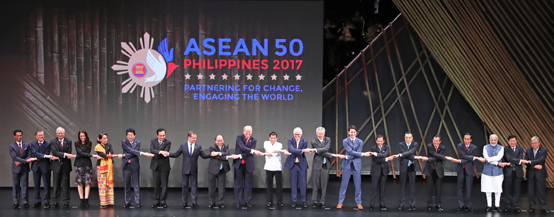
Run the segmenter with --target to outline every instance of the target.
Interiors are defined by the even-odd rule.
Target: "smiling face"
[[[510,146],[511,148],[512,146],[512,148],[517,146],[517,140],[514,136],[514,138],[511,138],[508,142]]]
[[[498,137],[493,135],[494,136],[490,136],[489,140],[491,145],[493,145],[493,146],[497,144],[498,140]]]
[[[222,147],[223,143],[224,145],[224,140],[222,136],[220,135],[219,134],[216,138],[215,143],[218,147]],[[195,134],[194,136],[196,136]]]
[[[80,133],[79,136],[81,143],[84,144],[86,140],[86,135],[84,133]]]
[[[357,131],[354,129],[350,129],[348,133],[350,138],[352,139],[356,139],[355,138],[357,134]]]
[[[188,140],[189,144],[193,144],[195,143],[197,139],[197,135],[195,134],[191,134],[191,136],[188,136]]]
[[[135,138],[135,134],[132,132],[128,132],[126,136],[127,138],[130,142],[134,141]]]
[[[59,140],[63,139],[65,136],[65,131],[60,129],[56,131],[56,135],[58,139]]]
[[[539,148],[540,144],[539,140],[537,139],[535,139],[531,141],[531,145],[534,150],[535,148],[535,150]]]
[[[295,140],[297,141],[301,139],[302,135],[302,131],[298,130],[296,130],[293,132]]]
[[[100,141],[102,145],[103,145],[107,144],[108,140],[108,139],[107,135],[103,135]]]
[[[39,131],[37,132],[35,138],[36,136],[37,141],[42,142],[44,141],[44,131]]]
[[[376,142],[379,147],[381,147],[384,143],[385,141],[383,137],[379,137],[381,138],[377,138]]]
[[[243,133],[246,138],[250,138],[252,134],[252,127],[248,126],[245,126],[243,129]]]
[[[161,131],[157,133],[157,137],[159,141],[164,141],[166,136],[165,133],[167,132],[163,131]]]
[[[271,135],[269,138],[270,141],[272,145],[276,143],[275,142],[277,141],[277,136],[275,135]]]
[[[433,145],[434,147],[438,147],[440,145],[441,141],[442,140],[438,137],[433,137]]]
[[[405,140],[406,144],[411,144],[413,140],[413,135],[410,133],[406,133],[405,136]]]
[[[463,140],[465,145],[467,146],[471,144],[472,140],[472,139],[471,135],[464,135],[464,136]]]

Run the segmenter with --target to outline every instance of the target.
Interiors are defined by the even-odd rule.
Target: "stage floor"
[[[266,200],[265,189],[254,189],[252,201],[253,207],[247,210],[235,209],[232,189],[227,189],[225,198],[226,204],[225,209],[213,210],[208,207],[208,193],[207,188],[200,188],[198,196],[199,209],[181,209],[181,189],[171,188],[168,193],[168,209],[152,209],[153,188],[145,188],[141,189],[142,203],[142,208],[127,209],[122,207],[124,205],[122,188],[116,188],[115,195],[115,206],[105,209],[100,209],[97,188],[92,188],[89,203],[92,206],[85,210],[76,207],[79,203],[77,188],[71,188],[72,208],[66,209],[61,208],[39,209],[30,208],[16,210],[12,209],[11,188],[0,188],[0,208],[1,216],[36,216],[46,217],[71,216],[75,217],[106,216],[110,217],[123,216],[186,216],[190,217],[201,216],[233,217],[294,216],[302,217],[347,216],[401,216],[405,215],[416,216],[468,216],[472,213],[457,212],[456,183],[455,177],[446,177],[443,183],[442,205],[445,211],[427,211],[427,196],[425,180],[419,177],[416,183],[416,205],[417,211],[409,212],[406,207],[401,211],[397,211],[399,196],[399,181],[388,178],[386,204],[389,211],[369,210],[370,186],[370,176],[363,176],[362,185],[362,199],[364,210],[356,211],[352,209],[355,205],[354,198],[354,188],[351,180],[342,211],[336,209],[340,184],[340,179],[336,177],[331,177],[328,189],[326,204],[332,209],[326,210],[318,208],[311,208],[311,191],[308,189],[308,208],[297,210],[290,207],[290,189],[285,189],[283,194],[285,206],[274,210],[269,210],[266,206]],[[522,187],[523,191],[521,205],[522,213],[498,212],[489,213],[485,212],[486,204],[485,194],[480,192],[479,180],[475,180],[474,187],[472,194],[474,214],[494,217],[505,216],[517,216],[542,215],[538,209],[532,214],[527,213],[528,206],[527,188],[525,181]],[[550,209],[554,209],[554,189],[547,189],[547,204]],[[29,192],[29,202],[31,206],[35,202],[32,187]],[[502,200],[501,207],[504,205]]]

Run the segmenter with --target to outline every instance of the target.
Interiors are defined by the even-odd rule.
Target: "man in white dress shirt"
[[[281,153],[286,153],[284,154],[290,155],[290,153],[282,148],[282,144],[277,141],[277,135],[274,131],[269,134],[269,141],[265,141],[264,144],[265,153],[260,153],[259,156],[265,156],[266,163],[265,161],[264,169],[266,172],[267,196],[267,207],[273,207],[273,183],[274,177],[276,182],[277,202],[279,207],[283,207],[282,194],[282,174]]]

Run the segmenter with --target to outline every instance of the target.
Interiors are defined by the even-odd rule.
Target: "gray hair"
[[[56,129],[56,133],[59,131],[63,131],[61,132],[65,133],[65,129],[61,127],[59,127]]]
[[[489,137],[490,140],[493,136],[497,138],[498,139],[499,138],[497,134],[491,134]]]
[[[534,139],[538,140],[539,144],[540,142],[540,138],[537,136],[533,136],[531,139],[531,141],[536,140]]]
[[[300,127],[296,127],[295,129],[294,127],[293,133],[294,135],[294,132],[299,131],[299,133],[303,134],[302,133],[302,129]]]
[[[325,128],[320,126],[321,127],[317,127],[316,130],[316,135],[319,131],[323,131],[325,134]]]

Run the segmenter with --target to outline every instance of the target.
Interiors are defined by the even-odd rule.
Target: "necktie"
[[[410,159],[408,162],[408,167],[411,166],[412,163]],[[407,144],[408,149],[409,151],[410,145],[410,144]]]
[[[534,150],[534,157],[536,157],[537,150]]]
[[[63,148],[63,140],[59,140],[61,148],[62,150]]]
[[[18,143],[18,145],[20,150],[20,154],[23,155],[23,152],[21,144],[22,143]]]
[[[298,149],[299,145],[299,140],[297,140],[297,144],[296,148]],[[299,161],[298,157],[296,157],[295,162],[298,163]]]
[[[39,148],[42,148],[42,142],[39,142]]]
[[[438,152],[438,147],[435,147],[435,150],[437,154]],[[435,165],[433,168],[434,169],[436,169]]]
[[[246,138],[246,144],[244,145],[248,146],[248,142],[249,138]],[[243,159],[242,158],[241,164],[245,164],[245,160]]]
[[[189,144],[190,148],[189,155],[192,156],[193,148],[193,144]]]
[[[326,158],[324,157],[323,165],[324,164],[326,164]],[[320,140],[320,141],[323,146],[323,140]]]
[[[469,146],[470,145],[466,145],[466,150],[468,150]]]
[[[514,154],[516,150],[516,148],[515,147],[513,149],[512,147]]]
[[[133,142],[131,140],[129,143],[131,147]],[[129,158],[128,163],[131,163],[131,160]]]
[[[220,170],[222,170],[223,169],[222,164],[221,162],[220,166]],[[222,149],[220,148],[222,147],[219,147],[220,153]]]

